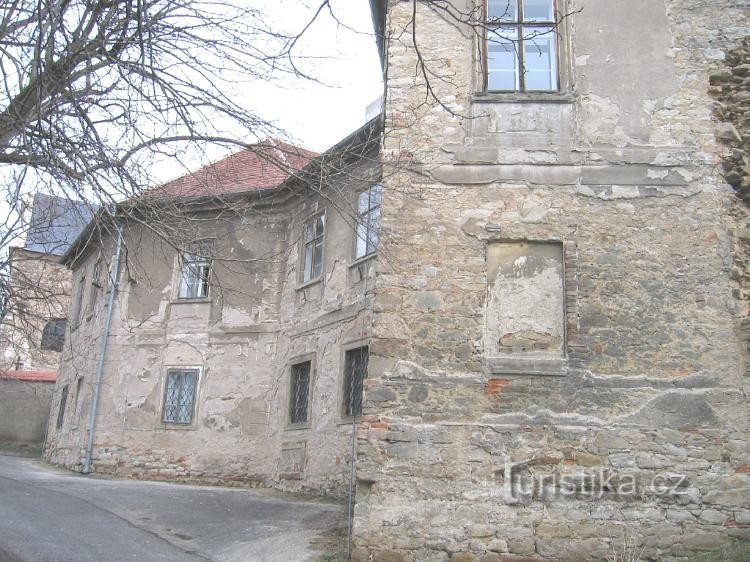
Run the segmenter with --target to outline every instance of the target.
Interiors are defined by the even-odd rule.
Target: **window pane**
[[[323,235],[324,233],[324,216],[320,216],[315,222],[316,231],[315,232],[315,236],[318,237]]]
[[[517,6],[517,0],[489,0],[488,5],[488,19],[499,19],[505,21],[518,21]]]
[[[320,276],[322,272],[322,265],[323,243],[323,239],[317,239],[314,246],[313,262],[313,266],[312,277],[314,278]]]
[[[369,210],[370,206],[370,194],[369,190],[360,193],[358,201],[358,214],[364,214]]]
[[[382,201],[382,192],[383,186],[380,184],[376,184],[371,187],[370,192],[370,204],[371,208],[373,207],[380,206]]]
[[[313,277],[312,273],[313,271],[313,245],[314,244],[310,243],[305,246],[304,257],[304,262],[303,281],[310,281]]]
[[[357,238],[356,243],[356,253],[355,257],[357,258],[365,256],[367,253],[367,240],[368,236],[367,233],[368,229],[367,220],[367,216],[361,218],[357,225],[357,229],[356,234]]]
[[[524,0],[524,21],[531,22],[535,21],[546,22],[554,21],[554,5],[553,0]]]
[[[312,240],[313,238],[314,228],[312,223],[307,223],[309,224],[305,225],[304,232],[304,242],[308,242]]]
[[[516,30],[499,30],[490,32],[488,43],[488,89],[498,91],[514,91],[519,88],[518,71],[517,36]]]
[[[370,220],[369,222],[367,252],[371,253],[377,250],[379,239],[380,217],[380,209],[378,208],[372,211],[370,215]]]
[[[552,28],[524,28],[524,45],[525,85],[527,91],[552,91],[557,90],[556,38]]]

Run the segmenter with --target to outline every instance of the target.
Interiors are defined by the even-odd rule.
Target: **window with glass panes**
[[[304,225],[303,231],[303,272],[302,281],[307,282],[317,278],[321,275],[322,271],[325,222],[325,216],[322,214]]]
[[[358,205],[358,212],[356,232],[357,237],[356,244],[355,257],[360,258],[374,253],[377,249],[379,241],[380,216],[380,209],[382,197],[382,185],[376,184],[359,194]]]
[[[184,252],[181,257],[181,277],[178,297],[182,299],[189,298],[206,298],[209,294],[209,283],[211,264],[210,253],[208,249],[204,248],[193,247]]]
[[[198,369],[169,369],[167,372],[163,413],[162,420],[167,423],[186,424],[192,423],[194,412],[194,407],[195,397],[199,373]]]
[[[311,367],[311,362],[307,361],[302,363],[296,364],[291,367],[290,402],[290,424],[299,424],[308,422],[308,413],[309,391]]]
[[[550,92],[559,90],[557,25],[556,20],[555,0],[487,0],[486,84],[487,91],[512,92]]]

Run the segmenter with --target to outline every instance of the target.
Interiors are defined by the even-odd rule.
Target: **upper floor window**
[[[303,240],[304,244],[303,253],[303,270],[302,281],[307,282],[316,279],[322,274],[323,254],[325,223],[325,215],[320,215],[304,225],[303,232]]]
[[[555,0],[488,0],[487,18],[486,87],[487,91],[514,92],[550,92],[559,90],[557,23],[556,19]]]
[[[205,248],[193,247],[185,251],[181,256],[181,276],[178,297],[182,299],[197,298],[207,298],[209,294],[209,282],[211,265],[210,252]]]
[[[357,224],[356,228],[357,238],[356,243],[355,258],[360,258],[373,253],[377,250],[379,239],[380,218],[381,216],[380,209],[382,197],[382,185],[376,184],[359,194]]]
[[[41,340],[40,348],[43,350],[48,350],[58,352],[62,352],[65,338],[65,333],[67,326],[67,320],[63,318],[58,318],[49,320],[44,327]]]

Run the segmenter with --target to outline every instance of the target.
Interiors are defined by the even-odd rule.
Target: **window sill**
[[[301,284],[296,287],[296,290],[301,290],[306,289],[321,282],[322,280],[322,275],[321,275],[309,281],[307,281]]]
[[[170,301],[171,304],[206,304],[211,303],[211,299],[207,297],[208,298],[175,298]]]
[[[568,367],[567,363],[567,359],[562,358],[526,357],[491,357],[485,359],[486,371],[489,375],[512,375],[535,376],[566,376]]]
[[[158,427],[163,430],[168,431],[174,430],[177,431],[196,431],[197,427],[193,424],[182,424],[176,423],[162,422]]]
[[[473,94],[471,98],[471,102],[492,103],[542,103],[571,104],[575,102],[576,96],[570,92],[479,92]]]
[[[373,252],[366,255],[355,259],[349,266],[349,268],[353,268],[361,265],[377,257],[377,252]]]
[[[294,431],[307,430],[311,429],[311,424],[312,423],[308,422],[307,423],[293,424],[287,424],[285,428],[284,427],[284,431]]]

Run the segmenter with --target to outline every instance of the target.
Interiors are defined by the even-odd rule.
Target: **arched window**
[[[59,352],[63,351],[63,347],[67,325],[66,319],[52,319],[47,322],[43,330],[40,349]]]

